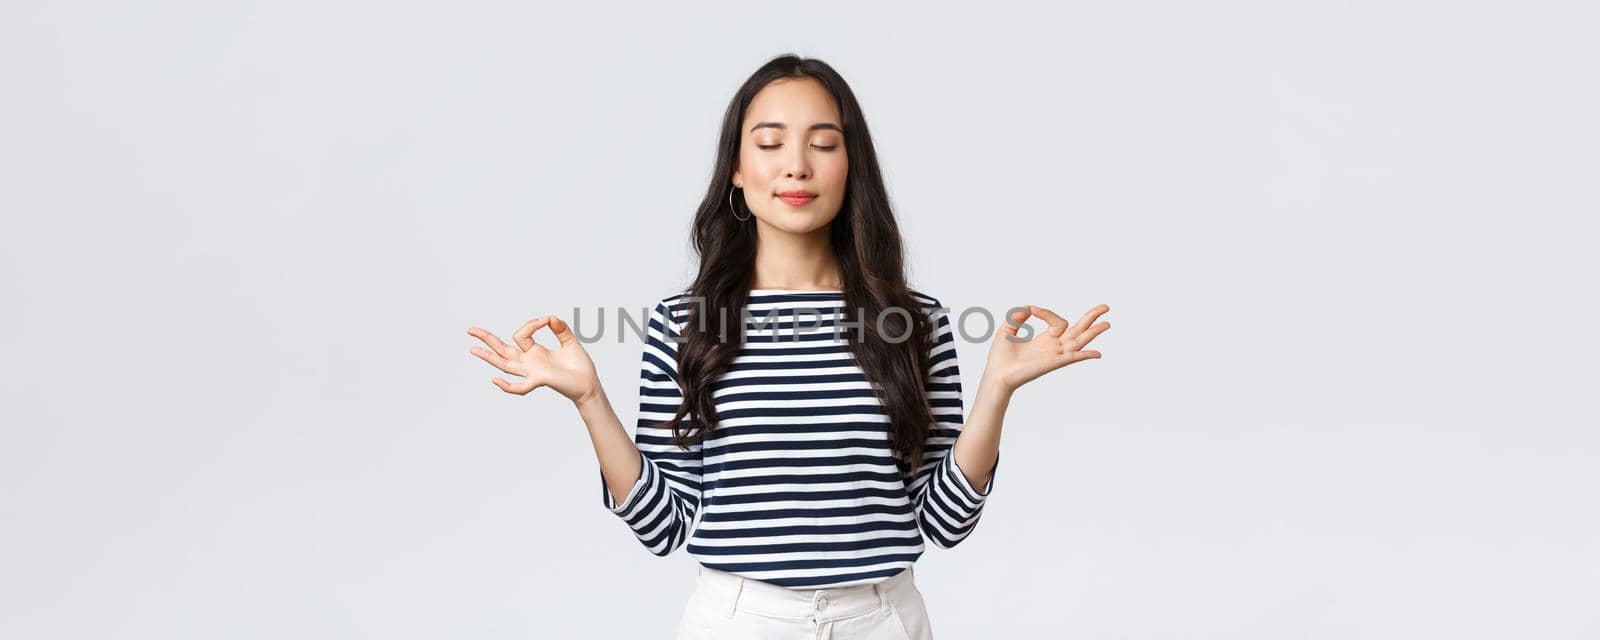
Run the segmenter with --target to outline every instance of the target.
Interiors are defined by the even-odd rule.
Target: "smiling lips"
[[[792,206],[802,206],[811,202],[816,198],[816,194],[808,191],[800,190],[791,190],[778,193],[778,197],[783,201]]]

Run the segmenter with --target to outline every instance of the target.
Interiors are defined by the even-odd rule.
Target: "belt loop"
[[[888,602],[888,598],[882,581],[872,584],[873,590],[878,599],[879,608],[885,606]]]
[[[732,592],[726,603],[725,609],[723,615],[727,618],[733,618],[738,606],[738,602],[742,593],[742,588],[746,579],[742,576],[738,576],[734,582]]]

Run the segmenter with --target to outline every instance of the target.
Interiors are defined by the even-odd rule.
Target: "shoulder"
[[[672,334],[680,332],[687,316],[691,292],[679,289],[670,294],[657,298],[648,304],[646,317],[649,325],[649,332],[657,334]]]
[[[918,289],[908,287],[909,293],[923,305],[924,312],[930,320],[931,326],[930,338],[935,351],[949,351],[953,353],[954,329],[950,316],[950,311],[939,298]]]
[[[656,308],[664,310],[675,315],[681,313],[687,306],[691,299],[692,292],[684,289],[674,291],[674,292],[657,300],[655,304]]]
[[[681,317],[687,310],[692,302],[697,299],[689,288],[685,287],[672,288],[668,294],[654,300],[651,304],[654,313],[664,313],[671,317]]]
[[[924,291],[914,287],[908,287],[908,293],[922,305],[924,313],[936,318],[942,315],[946,315],[948,311],[940,299]]]

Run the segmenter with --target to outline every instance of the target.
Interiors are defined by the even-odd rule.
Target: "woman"
[[[931,625],[911,567],[929,541],[948,549],[972,534],[992,487],[1004,411],[1018,386],[1074,362],[1101,356],[1083,348],[1110,324],[1093,322],[1110,308],[1094,307],[1073,326],[1043,306],[1017,307],[993,338],[971,413],[966,419],[949,309],[905,282],[901,242],[863,115],[847,83],[822,61],[786,55],[764,64],[738,90],[724,115],[714,176],[694,222],[694,242],[702,263],[691,287],[655,302],[646,331],[636,435],[630,439],[602,389],[594,365],[565,321],[555,316],[535,317],[514,333],[512,345],[475,326],[467,331],[491,348],[471,352],[523,381],[492,380],[502,390],[519,395],[547,385],[573,401],[588,427],[600,466],[603,501],[651,552],[662,557],[684,544],[699,563],[697,582],[679,625],[678,638],[931,638]],[[1017,334],[1022,322],[1035,314],[1050,326],[1029,340]],[[553,351],[535,343],[532,335],[548,326],[560,343]]]

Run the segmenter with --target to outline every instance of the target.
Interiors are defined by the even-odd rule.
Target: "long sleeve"
[[[670,299],[659,302],[649,315],[641,368],[638,418],[634,440],[641,457],[641,474],[620,505],[614,500],[601,472],[601,487],[604,506],[625,521],[639,541],[656,556],[665,556],[686,542],[701,500],[702,448],[699,442],[685,450],[670,442],[671,429],[659,424],[672,418],[681,402],[682,395],[676,371],[678,343],[668,337],[678,335],[679,329],[667,305]],[[685,420],[693,426],[691,413]]]
[[[934,338],[930,353],[927,388],[934,418],[926,443],[923,464],[914,480],[908,487],[921,529],[935,545],[942,548],[953,547],[971,534],[981,516],[983,507],[992,490],[999,459],[998,455],[987,484],[981,491],[970,483],[950,453],[963,426],[964,406],[954,332],[946,310],[936,299],[931,314]]]

